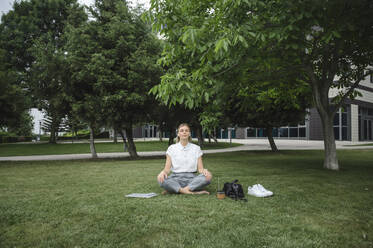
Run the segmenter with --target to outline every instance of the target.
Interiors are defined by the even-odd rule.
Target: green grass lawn
[[[22,162],[0,162],[0,247],[183,247],[269,247],[274,248],[295,247],[360,248],[373,247],[373,154],[371,150],[347,150],[338,152],[341,168],[340,172],[322,170],[322,159],[323,155],[321,151],[283,151],[277,154],[269,152],[241,152],[204,155],[204,164],[215,176],[211,184],[207,189],[213,194],[196,196],[184,195],[162,195],[149,199],[124,198],[125,194],[137,192],[162,192],[156,181],[156,176],[163,167],[164,159],[124,160],[101,160]],[[218,176],[222,182],[238,179],[247,193],[247,186],[258,183],[273,191],[275,196],[265,199],[248,196],[248,202],[237,202],[230,199],[218,200],[215,196]]]
[[[29,143],[27,144],[0,144],[0,157],[9,156],[16,156],[39,155],[66,154],[71,154],[90,153],[89,143],[62,143],[57,144],[39,143]],[[159,141],[142,141],[134,143],[136,144],[137,151],[166,151],[168,146],[168,141],[161,142]],[[104,143],[96,143],[96,149],[98,153],[113,152],[123,152],[123,143],[121,142],[116,144],[112,142],[108,142]],[[232,143],[232,144],[223,142],[215,143],[208,143],[207,141],[202,149],[219,149],[242,145],[240,144]]]

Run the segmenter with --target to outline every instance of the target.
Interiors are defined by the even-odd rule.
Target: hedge
[[[32,141],[33,137],[29,136],[0,136],[0,143],[8,143],[25,142]]]
[[[67,140],[84,139],[90,139],[90,134],[86,134],[80,135],[79,134],[75,137],[76,136],[59,136],[58,135],[57,140]],[[95,135],[94,134],[94,138],[109,138],[109,131],[105,131],[99,134]]]
[[[4,136],[0,135],[0,143],[9,143],[24,142],[28,142],[33,140],[33,137],[29,136]],[[109,131],[105,131],[101,133],[94,136],[94,138],[109,138]],[[76,137],[57,136],[57,140],[71,140],[76,139]],[[84,135],[79,135],[78,134],[77,139],[89,139],[90,137],[89,133]],[[41,136],[45,138],[41,140],[49,140],[49,137]]]

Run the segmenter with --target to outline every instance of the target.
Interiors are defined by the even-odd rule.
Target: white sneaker
[[[253,185],[251,188],[249,185],[248,190],[248,194],[251,195],[252,195],[256,197],[265,197],[265,194],[259,189],[258,185]]]
[[[259,184],[256,184],[251,187],[249,185],[248,190],[248,194],[251,195],[258,197],[267,197],[272,195],[274,194],[270,191],[266,190],[263,186]]]
[[[260,184],[258,184],[258,188],[263,192],[263,194],[267,195],[264,197],[272,196],[273,194],[274,193],[266,189]]]

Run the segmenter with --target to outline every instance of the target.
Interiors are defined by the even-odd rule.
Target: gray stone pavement
[[[232,139],[232,142],[243,144],[242,146],[222,149],[206,150],[202,151],[206,154],[242,151],[271,150],[271,149],[267,139]],[[323,141],[296,140],[284,139],[275,139],[275,142],[279,150],[320,150],[324,149],[324,145]],[[85,154],[75,154],[53,155],[44,155],[22,156],[0,157],[0,161],[30,161],[53,160],[65,160],[86,159],[90,159],[91,155],[89,152]],[[337,149],[373,149],[373,146],[353,146],[356,145],[362,145],[373,142],[360,142],[340,141],[336,141]],[[115,153],[98,153],[98,158],[122,158],[129,157],[129,152],[117,152]],[[150,152],[138,152],[138,155],[142,157],[165,156],[165,151],[154,151]],[[230,142],[230,140],[225,139],[221,139],[220,142]]]

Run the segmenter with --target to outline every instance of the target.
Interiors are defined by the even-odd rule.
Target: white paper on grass
[[[155,193],[133,193],[131,194],[126,195],[126,197],[141,198],[149,198],[159,195]]]

